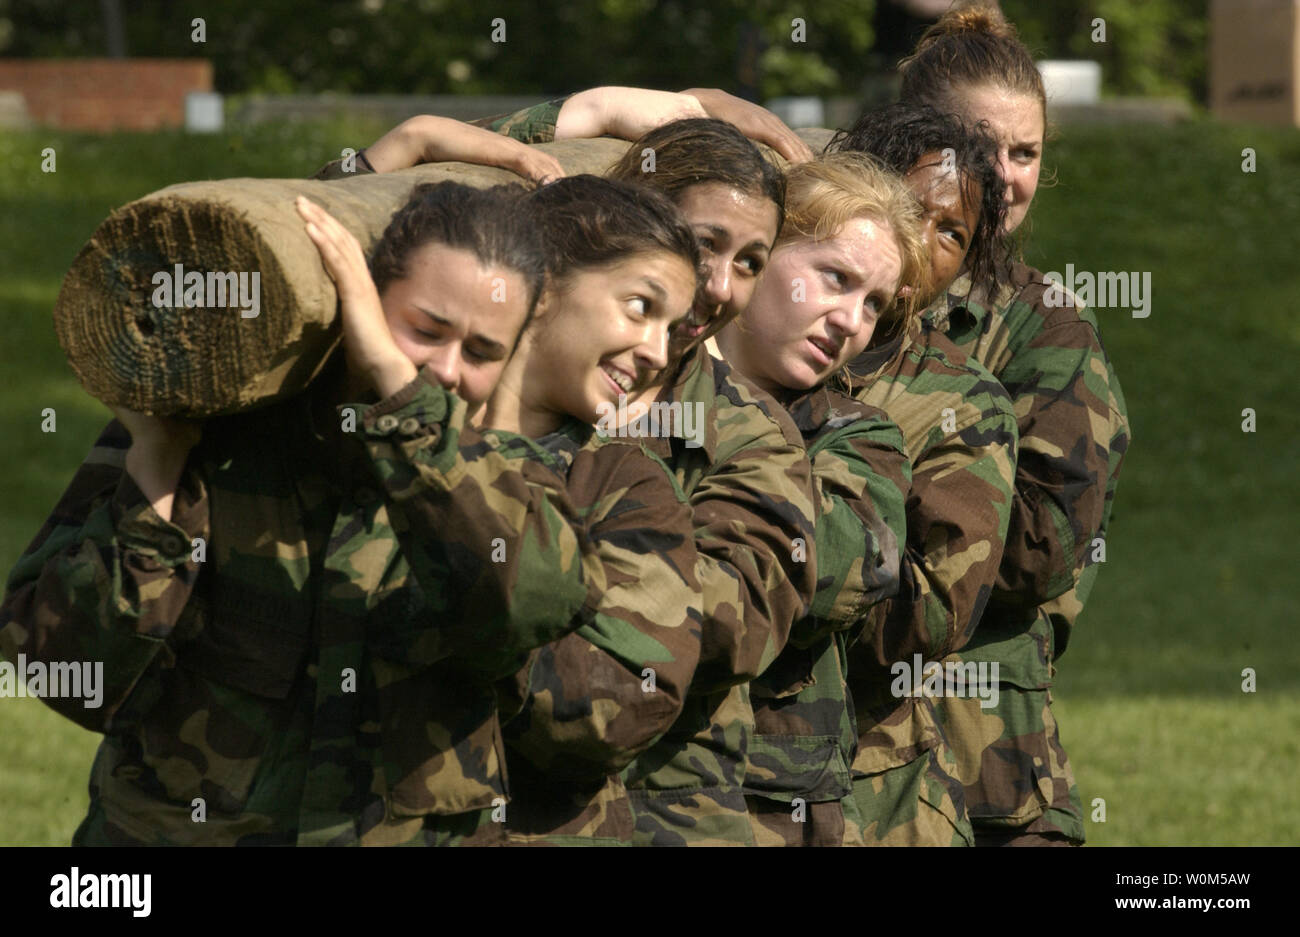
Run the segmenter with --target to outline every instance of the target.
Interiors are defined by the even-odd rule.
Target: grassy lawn
[[[1037,195],[1028,259],[1044,270],[1151,272],[1151,315],[1134,320],[1127,310],[1101,309],[1098,315],[1129,404],[1134,441],[1121,477],[1104,570],[1061,665],[1055,696],[1063,740],[1075,766],[1086,805],[1103,798],[1107,821],[1088,823],[1089,842],[1100,845],[1201,844],[1293,844],[1300,840],[1300,806],[1291,795],[1300,745],[1300,644],[1292,636],[1300,606],[1300,587],[1284,530],[1297,516],[1295,471],[1300,462],[1300,417],[1293,383],[1300,358],[1300,269],[1294,252],[1300,223],[1300,133],[1198,123],[1176,128],[1068,129],[1047,151],[1059,183]],[[48,132],[7,133],[0,145],[0,318],[5,330],[0,420],[11,483],[0,491],[0,568],[8,571],[41,524],[109,414],[78,387],[55,340],[50,315],[62,276],[95,227],[114,207],[174,182],[249,175],[303,177],[348,146],[365,145],[384,128],[311,123],[205,137],[169,133],[90,136]],[[83,814],[95,738],[31,700],[0,700],[0,803],[6,804],[0,844],[66,843]],[[41,173],[41,149],[56,148],[57,173]],[[57,433],[40,432],[40,412],[56,408]],[[1242,173],[1242,148],[1255,148],[1258,172]],[[1242,669],[1256,672],[1257,693],[1242,693]],[[1242,409],[1256,412],[1257,432],[1242,432]]]

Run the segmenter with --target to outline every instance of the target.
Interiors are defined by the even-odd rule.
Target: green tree
[[[1001,7],[1018,28],[1022,38],[1038,58],[1092,59],[1101,63],[1105,91],[1115,94],[1182,97],[1203,102],[1206,97],[1207,0],[1084,0],[1001,0]],[[1104,20],[1105,42],[1093,42],[1094,20]]]
[[[130,56],[205,57],[214,61],[218,91],[329,91],[364,93],[549,93],[612,83],[672,88],[703,84],[732,88],[749,83],[764,95],[852,93],[861,75],[861,58],[873,44],[871,21],[875,0],[821,0],[814,4],[780,0],[723,0],[704,6],[685,0],[569,0],[548,5],[530,0],[498,0],[487,6],[459,0],[367,0],[322,4],[301,0],[232,0],[199,8],[163,0],[134,0],[125,7],[125,43]],[[14,56],[84,56],[105,54],[109,40],[99,4],[66,4],[57,0],[0,0],[0,52]],[[205,17],[206,43],[191,42],[191,19]],[[493,21],[504,20],[505,42],[493,42]],[[803,18],[802,32],[795,41],[795,19]]]

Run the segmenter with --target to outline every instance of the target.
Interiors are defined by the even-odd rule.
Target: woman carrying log
[[[467,410],[484,402],[537,299],[545,267],[535,228],[518,225],[519,192],[444,184],[420,188],[387,228],[376,253],[373,281],[332,220],[305,204],[299,206],[342,299],[345,345],[307,392],[254,412],[210,419],[202,427],[124,412],[106,428],[52,516],[10,575],[0,626],[4,653],[50,663],[83,659],[103,663],[103,707],[51,699],[50,706],[105,737],[92,770],[90,810],[73,840],[78,843],[340,843],[494,838],[481,821],[505,796],[503,757],[491,681],[515,671],[529,651],[579,625],[608,580],[600,537],[633,538],[644,528],[675,530],[689,545],[690,521],[663,470],[627,446],[615,452],[621,479],[646,510],[618,514],[573,502],[557,476],[516,444],[476,433]],[[408,707],[413,672],[440,666],[448,677],[435,685],[445,708]],[[421,622],[418,646],[383,630],[391,622]],[[389,638],[388,658],[367,651]],[[427,703],[427,680],[414,694]]]
[[[884,412],[829,388],[828,380],[864,349],[877,329],[888,332],[909,314],[911,297],[924,287],[927,269],[917,210],[902,183],[865,159],[844,155],[801,163],[787,172],[786,218],[768,264],[745,311],[718,333],[713,350],[788,408],[802,434],[813,466],[819,500],[816,540],[818,590],[808,615],[795,624],[787,649],[749,685],[758,729],[749,746],[746,779],[747,802],[757,842],[770,845],[861,845],[864,823],[853,800],[851,770],[858,739],[845,685],[846,643],[861,630],[872,607],[898,590],[899,548],[905,540],[904,500],[912,479],[900,433]]]

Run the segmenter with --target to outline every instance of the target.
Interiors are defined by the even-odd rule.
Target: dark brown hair
[[[695,236],[676,207],[666,196],[646,187],[587,174],[565,177],[524,195],[519,206],[525,217],[534,220],[542,235],[548,276],[560,283],[582,269],[612,264],[631,254],[665,251],[683,258],[696,273],[697,287],[702,281],[700,250]]]
[[[777,209],[778,231],[784,221],[785,180],[781,170],[763,156],[759,148],[730,123],[710,118],[689,118],[666,123],[640,137],[606,173],[606,177],[644,185],[661,191],[676,203],[689,187],[706,183],[719,183],[746,194],[771,201]],[[654,172],[643,171],[647,148],[654,153]]]
[[[960,191],[965,199],[965,182],[974,182],[980,190],[977,225],[972,233],[965,264],[975,283],[991,283],[996,274],[995,263],[1007,251],[1006,238],[1002,233],[1006,212],[1003,186],[995,164],[997,145],[982,125],[968,128],[958,116],[945,114],[928,105],[899,102],[874,109],[863,114],[851,129],[838,131],[827,146],[825,151],[861,151],[876,157],[890,170],[904,177],[926,154],[951,148],[955,167],[963,183]]]
[[[519,184],[500,185],[484,189],[473,188],[457,182],[446,181],[417,185],[406,204],[394,214],[373,252],[370,261],[371,276],[380,295],[393,282],[407,276],[406,263],[412,253],[427,244],[434,243],[471,252],[483,266],[500,266],[520,274],[527,285],[528,315],[532,315],[544,278],[546,257],[535,225],[519,224],[520,203],[527,190]]]
[[[985,0],[972,0],[954,6],[923,34],[914,53],[898,64],[902,80],[901,101],[928,104],[945,112],[954,111],[953,98],[957,89],[972,86],[992,86],[1035,97],[1041,102],[1046,129],[1046,96],[1041,76],[1031,54],[1018,37],[1016,30],[996,5]]]

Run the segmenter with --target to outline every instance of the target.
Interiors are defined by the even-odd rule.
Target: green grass
[[[1069,129],[1047,151],[1060,183],[1038,194],[1027,258],[1044,270],[1151,271],[1152,316],[1135,320],[1124,310],[1098,310],[1104,341],[1124,384],[1135,440],[1122,472],[1105,567],[1061,665],[1055,696],[1059,723],[1087,805],[1104,798],[1107,822],[1086,824],[1092,844],[1292,844],[1300,840],[1300,806],[1292,795],[1300,738],[1300,643],[1292,638],[1300,603],[1287,527],[1297,519],[1295,469],[1300,463],[1300,416],[1293,384],[1300,359],[1300,270],[1294,251],[1300,223],[1300,132],[1196,123],[1176,128]],[[173,182],[246,175],[303,177],[347,146],[368,143],[382,128],[307,123],[203,138],[167,133],[99,137],[46,132],[10,133],[0,138],[0,321],[4,325],[0,412],[9,481],[0,492],[0,568],[10,568],[49,512],[108,413],[79,389],[54,338],[50,315],[62,276],[94,228],[115,207]],[[0,700],[0,802],[6,805],[0,843],[66,843],[86,808],[86,779],[97,740],[32,700]],[[41,408],[56,407],[58,433],[40,433]],[[40,150],[56,147],[58,172],[40,173]],[[1241,173],[1241,149],[1257,150],[1258,173]],[[1257,671],[1257,693],[1240,691],[1244,667]],[[1241,432],[1241,410],[1256,410],[1257,433]]]

